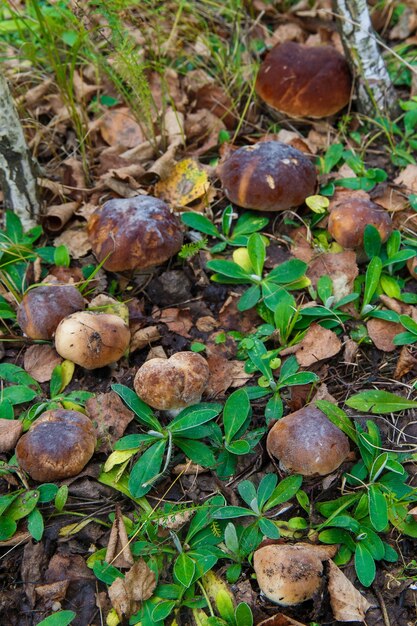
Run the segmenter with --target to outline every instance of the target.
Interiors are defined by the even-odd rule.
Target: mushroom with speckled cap
[[[260,211],[281,211],[300,206],[307,197],[314,194],[317,182],[316,171],[314,166],[306,155],[294,148],[278,141],[265,141],[253,145],[241,147],[232,153],[221,163],[219,174],[224,192],[229,200],[240,207]]]
[[[122,199],[113,199],[106,202],[102,208],[93,213],[88,222],[87,227],[88,236],[94,253],[100,263],[104,261],[103,267],[110,271],[116,271],[141,270],[161,264],[165,262],[179,251],[183,242],[181,224],[177,216],[172,213],[166,203],[159,199],[151,196],[140,195],[132,198]]]

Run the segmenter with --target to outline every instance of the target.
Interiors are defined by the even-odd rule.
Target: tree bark
[[[389,115],[395,112],[397,101],[395,91],[377,44],[376,34],[373,30],[366,0],[333,0],[334,11],[337,15],[338,26],[346,56],[356,81],[357,89],[357,102],[359,111],[368,116],[383,115]]]
[[[36,178],[32,158],[26,143],[22,127],[5,77],[0,73],[0,184],[4,197],[4,207],[13,211],[18,215],[25,229],[32,228],[36,223],[36,219],[39,215],[39,204],[37,192]]]

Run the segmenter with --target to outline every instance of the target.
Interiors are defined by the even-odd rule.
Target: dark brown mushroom
[[[241,147],[228,156],[220,166],[220,177],[225,194],[229,200],[241,207],[261,211],[280,211],[301,205],[307,197],[315,193],[316,183],[316,171],[310,160],[300,151],[283,143],[275,141],[265,141],[254,145]]]
[[[32,479],[41,482],[49,482],[78,475],[93,455],[96,443],[96,437],[91,420],[80,412],[62,409],[47,410],[34,422],[29,431],[20,438],[16,447],[16,456],[20,467],[29,474]]]
[[[330,212],[328,223],[328,230],[332,237],[345,249],[357,249],[363,246],[364,231],[367,225],[373,225],[379,232],[382,242],[387,240],[392,231],[392,221],[388,212],[380,206],[365,198],[356,197],[339,202]]]
[[[42,339],[47,340],[51,339],[60,321],[67,316],[77,311],[84,309],[85,305],[84,299],[78,290],[73,285],[52,284],[50,285],[40,285],[27,291],[19,305],[17,312],[17,321],[23,332],[32,339]]]
[[[329,474],[339,467],[344,461],[349,453],[349,441],[342,431],[338,428],[316,407],[312,405],[307,405],[301,409],[292,413],[276,422],[269,432],[267,439],[267,448],[269,455],[279,460],[281,468],[288,472],[297,473],[304,476],[323,475]]]
[[[161,200],[150,196],[138,196],[127,199],[114,199],[107,202],[89,218],[87,229],[93,251],[99,262],[105,261],[103,267],[110,271],[142,270],[163,263],[179,251],[183,241],[180,222],[177,216],[172,214],[167,204]]]
[[[352,82],[351,76],[348,64],[344,57],[331,46],[322,46],[314,47],[292,42],[285,42],[274,47],[267,55],[261,66],[257,77],[255,89],[258,96],[273,108],[292,117],[303,117],[322,118],[334,114],[346,106],[350,99]]]

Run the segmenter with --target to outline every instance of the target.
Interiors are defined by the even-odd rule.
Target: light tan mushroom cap
[[[283,606],[290,606],[298,604],[312,598],[315,593],[319,590],[323,571],[322,561],[331,557],[335,552],[334,546],[314,546],[301,543],[294,545],[267,545],[256,550],[254,554],[254,567],[259,587],[268,599]],[[317,550],[317,548],[324,548],[324,550]]]
[[[137,372],[134,381],[134,388],[137,394],[141,399],[152,407],[159,410],[171,410],[180,409],[200,402],[202,394],[208,382],[209,376],[209,370],[207,362],[201,355],[191,352],[179,352],[167,359],[155,358],[145,362]]]
[[[349,441],[342,431],[338,428],[315,406],[307,405],[301,409],[283,418],[276,423],[269,432],[267,439],[267,449],[269,454],[278,459],[282,468],[289,472],[301,474],[305,476],[322,475],[329,474],[340,466],[346,458],[349,452]]]

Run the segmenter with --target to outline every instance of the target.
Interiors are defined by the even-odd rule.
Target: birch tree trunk
[[[0,71],[0,184],[4,197],[4,207],[13,211],[18,215],[25,229],[32,228],[36,223],[36,219],[39,214],[39,205],[36,182],[32,158],[26,143],[22,127],[6,79]]]
[[[333,0],[333,8],[337,16],[338,26],[347,59],[350,65],[357,85],[358,109],[366,115],[371,116],[382,114],[388,115],[396,110],[396,94],[377,44],[376,34],[373,30],[366,0]]]

